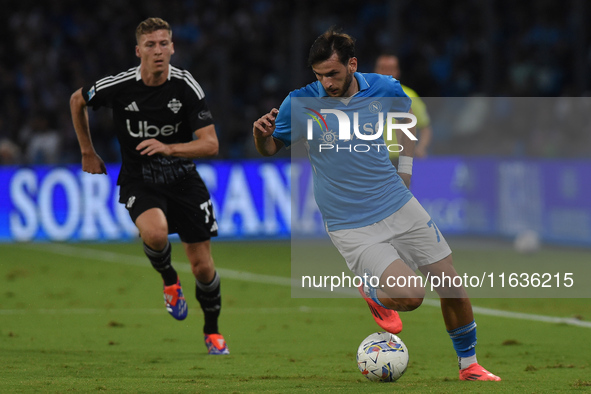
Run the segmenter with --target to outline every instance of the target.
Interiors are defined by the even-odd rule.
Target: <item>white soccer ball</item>
[[[372,381],[390,382],[395,381],[401,377],[407,369],[409,358],[407,347],[399,337],[388,332],[378,332],[370,335],[362,341],[357,352],[357,361],[358,367],[362,374],[368,379]]]

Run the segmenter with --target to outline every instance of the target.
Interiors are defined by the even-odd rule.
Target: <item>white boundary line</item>
[[[472,308],[474,313],[477,314],[507,318],[519,320],[525,320],[550,323],[563,324],[582,327],[591,328],[591,322],[579,320],[574,318],[570,318],[556,317],[541,315],[508,311],[494,309],[483,307],[473,306]],[[439,307],[440,305],[439,300],[425,299],[422,304]]]
[[[139,315],[156,314],[161,315],[165,313],[163,308],[112,308],[83,308],[61,309],[52,309],[43,308],[39,309],[0,309],[0,316],[11,315],[25,315],[29,314],[50,315],[79,315],[110,314]],[[350,308],[340,307],[320,307],[298,306],[296,307],[266,307],[234,308],[224,308],[224,314],[237,314],[241,315],[262,314],[281,314],[310,313],[335,314],[350,313]]]
[[[74,246],[66,244],[41,244],[27,245],[27,249],[37,249],[55,254],[71,257],[75,257],[114,263],[144,267],[150,267],[149,262],[146,257],[137,255],[130,255],[107,251],[81,247]],[[221,268],[215,268],[221,277],[256,283],[291,286],[292,282],[290,278],[260,274]],[[191,269],[189,263],[173,261],[174,268],[178,271],[191,273]]]
[[[149,266],[145,257],[130,255],[63,244],[49,244],[27,244],[26,249],[37,249],[55,254],[129,265],[145,267]],[[473,306],[473,311],[477,314],[520,320],[524,320],[568,325],[591,328],[591,322],[578,320],[574,318],[566,318],[507,311],[483,307]],[[216,268],[221,277],[255,283],[260,283],[285,286],[291,286],[294,281],[290,278],[239,271],[221,268]],[[182,262],[172,261],[176,269],[183,272],[191,272],[190,265]],[[423,305],[439,307],[439,300],[425,299]],[[91,309],[71,310],[71,313],[94,313],[99,310]],[[313,311],[318,308],[301,307],[297,309],[302,312]],[[38,313],[55,313],[56,310],[38,310]],[[13,310],[0,310],[0,314],[13,314]]]

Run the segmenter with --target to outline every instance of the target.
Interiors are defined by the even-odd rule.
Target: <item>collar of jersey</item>
[[[363,75],[364,74],[358,73],[360,72],[355,72],[354,75],[358,82],[360,90],[356,94],[363,91],[368,89],[370,86],[369,84]],[[329,97],[329,96],[325,90],[320,82],[317,82],[318,86],[318,97]]]
[[[135,75],[136,81],[140,81],[141,79],[141,65],[136,68],[136,72]],[[171,75],[172,65],[169,64],[168,71],[168,75],[167,80],[169,80],[171,79]]]

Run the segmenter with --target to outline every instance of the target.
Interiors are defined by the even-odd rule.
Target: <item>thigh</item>
[[[164,232],[167,237],[168,233],[168,229],[166,216],[162,210],[158,208],[151,208],[141,213],[137,218],[135,222],[136,226],[140,232],[140,234],[149,232],[160,231]]]
[[[119,202],[124,204],[133,222],[137,224],[136,222],[139,216],[145,212],[154,208],[157,208],[162,211],[164,215],[166,215],[168,206],[166,196],[157,189],[152,186],[141,183],[133,183],[126,185],[122,185],[120,191],[120,197]]]
[[[373,225],[362,228],[350,230],[342,230],[329,233],[333,242],[346,261],[349,268],[352,272],[368,281],[370,286],[378,288],[385,292],[389,298],[420,298],[424,297],[424,291],[421,287],[416,285],[416,274],[413,269],[402,260],[398,252],[388,240],[391,236],[383,222],[379,222]]]
[[[168,242],[168,226],[166,217],[161,209],[157,208],[151,208],[140,214],[135,221],[136,226],[139,230],[139,234],[143,241],[151,248],[155,250],[163,250]]]
[[[328,233],[333,243],[345,260],[349,269],[355,274],[359,276],[372,276],[380,278],[385,269],[393,262],[400,259],[398,252],[388,241],[388,230],[381,221],[380,222],[360,228],[332,231]]]
[[[380,280],[379,288],[391,298],[424,298],[425,294],[422,278],[405,263],[401,260],[396,260],[387,267],[382,274]]]

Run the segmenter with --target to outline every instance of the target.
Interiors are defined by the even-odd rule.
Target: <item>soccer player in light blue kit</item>
[[[317,38],[310,50],[308,62],[318,80],[290,93],[278,110],[274,108],[253,123],[253,132],[256,148],[263,156],[272,156],[284,147],[305,139],[314,175],[314,194],[331,240],[356,275],[368,275],[380,278],[379,285],[375,288],[367,283],[359,288],[377,323],[386,330],[396,334],[403,329],[397,311],[411,311],[420,306],[425,295],[424,287],[417,286],[390,286],[392,278],[398,283],[414,276],[417,268],[427,276],[458,276],[453,266],[450,248],[432,220],[408,189],[411,180],[414,143],[413,136],[405,133],[399,143],[402,147],[398,172],[389,164],[389,155],[381,138],[374,141],[364,141],[354,135],[349,139],[337,139],[333,130],[340,130],[336,122],[337,117],[330,113],[321,119],[325,124],[324,134],[315,133],[311,139],[305,126],[292,111],[292,103],[302,98],[323,99],[343,110],[354,100],[394,100],[386,112],[409,112],[410,100],[402,90],[398,81],[389,76],[358,73],[354,40],[348,35],[331,29]],[[463,287],[437,287],[445,325],[458,356],[460,380],[502,380],[478,364],[475,351],[476,339],[476,326],[470,301]],[[330,139],[325,138],[327,133],[331,134]]]

